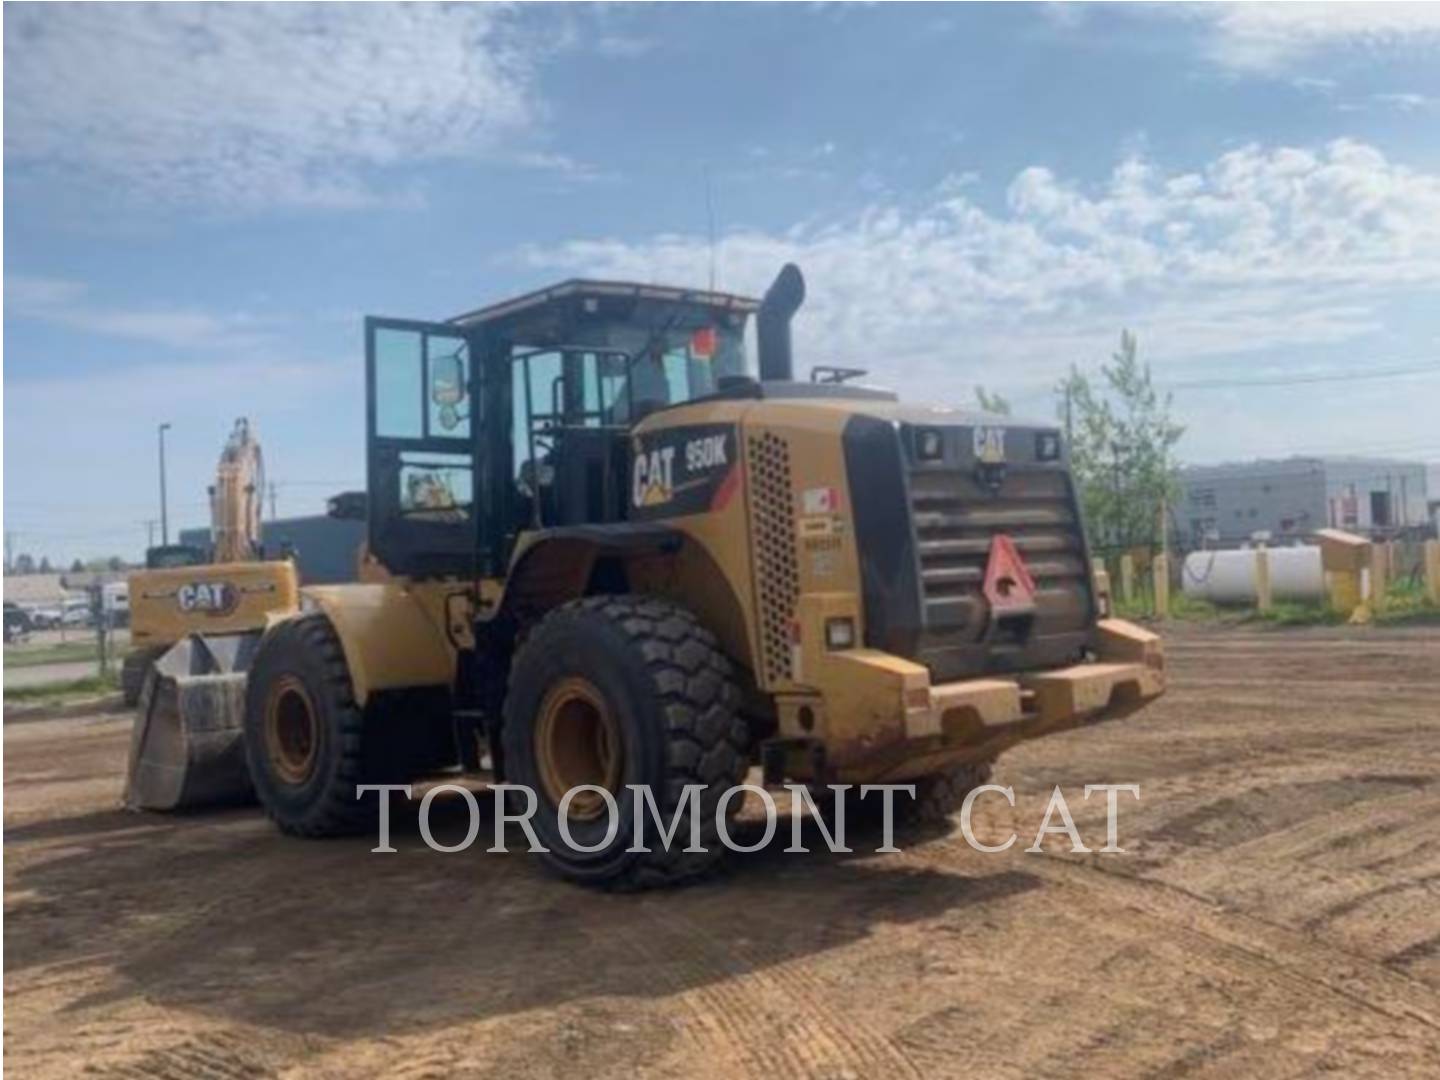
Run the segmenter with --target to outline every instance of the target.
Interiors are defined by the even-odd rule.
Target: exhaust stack
[[[786,263],[766,293],[756,316],[756,327],[760,381],[794,381],[791,337],[791,319],[805,299],[805,282],[800,269],[794,263]]]

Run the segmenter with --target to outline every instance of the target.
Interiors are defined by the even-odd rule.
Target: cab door
[[[480,387],[477,341],[480,332],[450,325],[371,317],[365,320],[367,368],[367,484],[369,499],[368,532],[370,552],[393,574],[416,578],[477,577],[485,535],[479,480]]]

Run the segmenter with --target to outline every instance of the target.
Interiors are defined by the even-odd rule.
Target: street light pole
[[[172,425],[166,421],[158,426],[161,529],[162,545],[168,545],[168,525],[166,479],[165,438],[165,433]]]

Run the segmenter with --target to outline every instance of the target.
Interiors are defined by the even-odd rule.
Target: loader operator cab
[[[366,320],[370,526],[370,549],[392,573],[416,578],[497,576],[502,572],[521,531],[623,520],[627,504],[630,427],[658,409],[709,396],[746,375],[745,330],[756,301],[730,295],[600,282],[572,281],[439,323],[373,318]]]

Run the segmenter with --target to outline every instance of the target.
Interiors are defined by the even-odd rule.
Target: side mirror
[[[447,356],[432,357],[430,364],[431,377],[430,394],[434,404],[442,408],[457,406],[466,397],[465,376],[465,366],[458,353]]]

